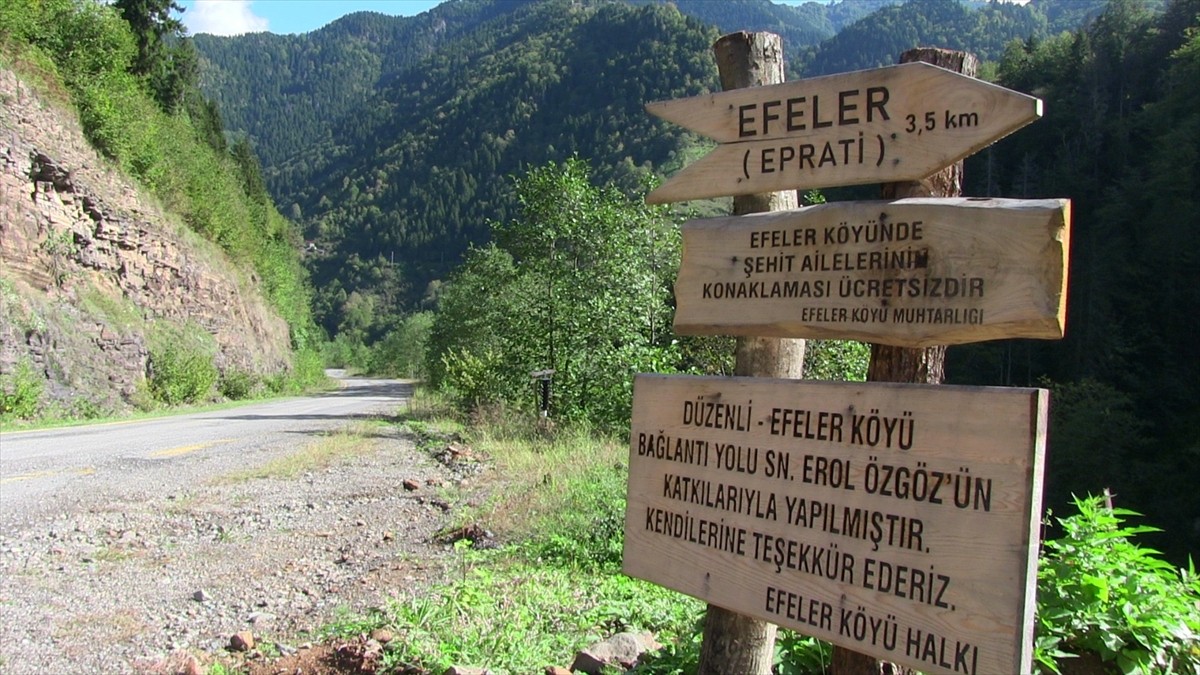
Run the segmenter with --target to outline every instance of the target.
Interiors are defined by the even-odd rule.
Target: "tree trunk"
[[[698,673],[702,675],[769,675],[772,667],[777,626],[709,604],[706,614]],[[724,90],[780,83],[784,81],[782,39],[776,34],[739,32],[722,37],[713,45],[721,82]],[[735,374],[745,376],[799,378],[803,372],[804,340],[750,337],[737,338]],[[734,197],[733,215],[790,209],[799,206],[795,190]]]
[[[868,381],[928,384],[940,384],[944,381],[945,344],[917,349],[873,344],[867,377]],[[962,195],[963,166],[961,161],[919,181],[890,183],[882,185],[882,198],[897,199],[912,197],[957,197]],[[888,662],[878,662],[874,658],[839,647],[835,647],[832,662],[834,675],[900,675],[916,672]],[[975,56],[964,52],[933,48],[920,48],[907,51],[900,57],[900,63],[926,62],[972,77],[977,74],[978,62]]]

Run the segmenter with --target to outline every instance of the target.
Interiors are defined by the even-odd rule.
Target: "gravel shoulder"
[[[311,418],[302,434],[265,436],[255,454],[239,450],[218,458],[197,451],[158,464],[154,480],[138,479],[136,462],[111,470],[108,464],[97,474],[76,476],[16,515],[6,505],[0,533],[0,670],[6,674],[175,672],[182,656],[195,655],[204,663],[226,653],[232,634],[248,630],[271,651],[289,653],[309,641],[342,610],[360,613],[394,598],[416,594],[442,575],[449,558],[448,547],[430,541],[450,520],[452,507],[445,497],[462,487],[462,476],[417,449],[398,426],[366,422],[329,421],[324,430],[313,431]],[[394,403],[376,402],[373,414],[387,416],[397,411]],[[315,447],[334,449],[317,462],[307,454]]]

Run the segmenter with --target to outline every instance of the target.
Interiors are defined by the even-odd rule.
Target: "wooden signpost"
[[[1041,116],[1041,100],[922,62],[647,104],[649,113],[719,141],[718,148],[672,177],[646,197],[647,202],[656,203],[777,191],[919,179],[971,154]]]
[[[706,378],[639,375],[635,381],[624,558],[625,572],[692,595],[751,626],[774,622],[833,642],[835,674],[879,672],[874,659],[886,659],[927,673],[978,674],[1027,672],[1031,669],[1036,572],[1048,395],[1045,390],[872,383],[831,383],[765,378]],[[914,50],[897,66],[649,104],[647,111],[719,141],[718,148],[647,195],[650,204],[729,195],[756,195],[784,190],[870,183],[912,186],[887,193],[887,201],[836,203],[789,211],[693,221],[684,226],[684,255],[677,283],[676,332],[741,336],[857,339],[873,342],[872,375],[889,370],[877,351],[895,350],[899,367],[918,360],[902,352],[941,353],[945,344],[1017,337],[1059,339],[1064,331],[1070,211],[1068,200],[890,199],[906,192],[958,195],[961,171],[941,170],[1041,116],[1040,100],[974,79],[973,56],[941,50]],[[726,657],[741,649],[725,635],[710,635],[707,618],[701,672],[725,672],[750,659],[729,658],[705,665],[710,642]],[[966,74],[919,62],[932,59]]]
[[[962,198],[830,203],[790,211],[691,221],[683,225],[683,258],[675,289],[677,304],[674,329],[681,334],[719,334],[851,339],[908,347],[974,342],[1011,337],[1060,339],[1064,332],[1069,238],[1069,203],[1065,200],[1018,200]]]
[[[1032,650],[1033,604],[1047,401],[1045,390],[674,376],[639,375],[635,381],[624,571],[727,608],[923,671],[969,675],[1028,672]]]

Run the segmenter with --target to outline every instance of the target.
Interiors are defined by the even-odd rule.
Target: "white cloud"
[[[268,19],[255,15],[251,9],[249,0],[196,0],[183,14],[183,21],[191,34],[204,33],[219,35],[237,35],[254,32],[262,32],[268,30]]]

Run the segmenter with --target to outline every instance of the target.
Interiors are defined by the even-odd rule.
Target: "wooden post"
[[[921,349],[911,349],[874,344],[872,348],[871,358],[868,370],[868,381],[932,384],[941,384],[944,379],[945,344]],[[881,196],[885,199],[899,199],[913,197],[957,197],[962,195],[963,162],[959,162],[920,181],[883,184]],[[964,52],[933,48],[920,48],[907,51],[900,57],[900,63],[922,61],[973,77],[977,74],[978,62],[974,55]]]
[[[777,627],[773,624],[733,612],[710,604],[707,609],[698,671],[699,675],[770,675]],[[721,37],[713,46],[722,87],[726,90],[780,83],[784,81],[782,40],[778,34],[739,32]],[[805,340],[799,339],[744,337],[737,339],[735,374],[745,376],[797,378],[802,376]],[[732,213],[736,215],[791,209],[799,206],[795,190],[734,197]]]
[[[945,345],[916,349],[872,344],[867,381],[928,384],[941,384],[944,379]],[[920,181],[890,183],[882,185],[882,198],[887,199],[899,199],[913,197],[959,197],[962,193],[963,162],[960,161]],[[891,663],[878,661],[873,657],[840,647],[835,647],[832,659],[832,672],[836,675],[896,675],[915,672]],[[965,52],[934,48],[919,48],[903,52],[899,63],[926,62],[972,77],[977,74],[978,62],[975,56]]]

